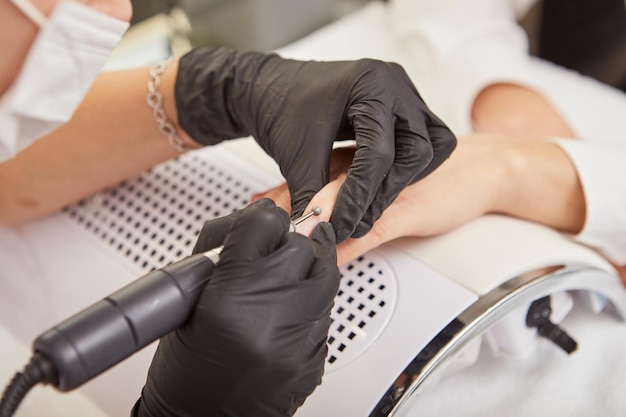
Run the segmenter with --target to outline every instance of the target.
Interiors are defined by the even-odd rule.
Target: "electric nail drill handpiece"
[[[29,390],[38,383],[50,384],[60,391],[69,391],[88,381],[184,323],[195,306],[219,258],[221,247],[207,252],[193,255],[144,275],[126,286],[48,330],[33,341],[33,356],[22,372],[18,372],[6,388],[0,402],[0,417],[11,417]]]
[[[52,383],[59,390],[68,391],[82,384],[183,324],[195,306],[219,258],[220,247],[204,253],[193,255],[147,274],[40,335],[33,343],[33,351],[52,362],[55,369],[55,379]]]
[[[39,382],[51,384],[60,391],[69,391],[88,381],[183,324],[189,317],[218,261],[223,247],[219,246],[206,252],[192,255],[172,264],[148,273],[124,287],[41,334],[33,343],[33,356],[22,372],[18,372],[6,389],[0,401],[0,417],[11,417],[26,393]],[[310,217],[309,213],[291,222],[291,230],[295,230],[295,225]],[[314,206],[313,215],[319,215],[320,209]]]

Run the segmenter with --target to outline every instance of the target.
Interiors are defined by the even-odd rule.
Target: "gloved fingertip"
[[[244,208],[234,222],[224,242],[224,249],[221,261],[228,259],[238,259],[253,260],[265,256],[274,251],[281,245],[289,229],[289,219],[287,213],[281,208],[276,206],[272,202],[268,207],[262,203]]]
[[[269,207],[274,207],[276,203],[272,200],[268,198],[262,198],[249,204],[249,206]]]
[[[344,218],[342,218],[335,216],[336,210],[331,216],[330,222],[335,230],[336,244],[340,244],[351,236],[354,230],[353,225]]]
[[[204,223],[202,227],[192,251],[193,254],[206,251],[222,244],[227,234],[238,215],[238,213],[236,212],[231,215],[210,220]]]
[[[336,250],[336,240],[335,231],[332,225],[327,222],[320,222],[313,231],[310,237],[316,244],[315,247],[315,254],[317,258],[329,259],[331,262],[336,263],[337,259]]]
[[[302,216],[306,208],[308,203],[306,202],[302,202],[299,204],[294,204],[292,203],[291,217],[293,218],[297,218]]]
[[[443,126],[428,126],[428,130],[435,153],[436,154],[449,155],[453,152],[457,145],[458,141],[454,133],[450,131],[447,127]]]
[[[343,242],[349,238],[350,237],[350,233],[346,231],[341,231],[337,229],[335,229],[336,231],[336,240],[337,244],[339,244]]]
[[[328,222],[323,221],[318,223],[318,224],[313,231],[311,235],[311,239],[318,241],[328,242],[334,244],[336,243],[335,231],[333,226]]]
[[[291,193],[291,218],[302,216],[311,200],[315,195],[316,192],[308,191],[306,192],[303,191],[299,192],[295,192]]]
[[[366,235],[372,228],[372,224],[368,224],[370,223],[363,220],[362,220],[357,227],[354,232],[353,232],[351,237],[356,238],[360,238]]]

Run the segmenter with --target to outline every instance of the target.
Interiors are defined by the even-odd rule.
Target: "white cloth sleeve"
[[[112,52],[128,28],[129,23],[104,14],[81,3],[70,1],[61,1],[54,9],[37,36],[19,73],[9,90],[0,99],[0,161],[10,158],[39,138],[69,120],[109,58]]]
[[[458,134],[465,134],[472,131],[471,108],[478,93],[488,85],[501,82],[520,84],[536,90],[540,90],[529,68],[528,40],[526,34],[517,22],[516,11],[528,7],[516,7],[513,0],[392,0],[389,6],[389,14],[398,40],[413,61],[416,77],[414,81],[433,110]],[[455,96],[455,100],[448,99]]]
[[[576,168],[584,192],[586,204],[586,217],[583,229],[574,239],[589,246],[593,247],[615,263],[622,265],[626,264],[626,146],[618,147],[612,144],[594,142],[587,140],[554,139],[555,143],[559,145],[569,157]]]
[[[596,249],[616,263],[626,265],[626,142],[621,125],[622,121],[613,114],[624,108],[624,96],[613,92],[608,92],[580,76],[560,71],[550,64],[546,68],[529,56],[526,35],[516,21],[534,1],[529,0],[391,0],[389,14],[398,41],[412,61],[414,81],[430,107],[459,135],[472,132],[471,109],[476,95],[488,85],[499,82],[513,83],[531,88],[551,99],[561,97],[559,104],[567,109],[585,140],[555,139],[556,143],[567,153],[577,170],[585,195],[587,210],[584,228],[574,239]],[[572,100],[571,88],[585,101]],[[577,108],[583,102],[586,108]]]

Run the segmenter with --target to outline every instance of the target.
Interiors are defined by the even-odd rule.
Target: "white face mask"
[[[39,138],[70,119],[73,113],[128,27],[128,23],[100,13],[80,3],[69,1],[60,1],[47,20],[28,0],[12,0],[33,22],[42,27],[31,48],[20,73],[10,89],[0,100],[0,160],[10,157]]]

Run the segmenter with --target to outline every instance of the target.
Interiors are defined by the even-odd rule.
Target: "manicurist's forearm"
[[[148,89],[149,71],[147,67],[101,74],[69,122],[40,140],[11,159],[0,164],[0,224],[13,224],[52,212],[139,173],[157,164],[180,154],[160,131],[146,100]],[[163,107],[169,119],[176,126],[177,117],[174,101],[174,87],[177,65],[173,62],[160,77],[161,82],[158,90],[163,96]],[[188,146],[198,146],[179,129],[179,133]]]

